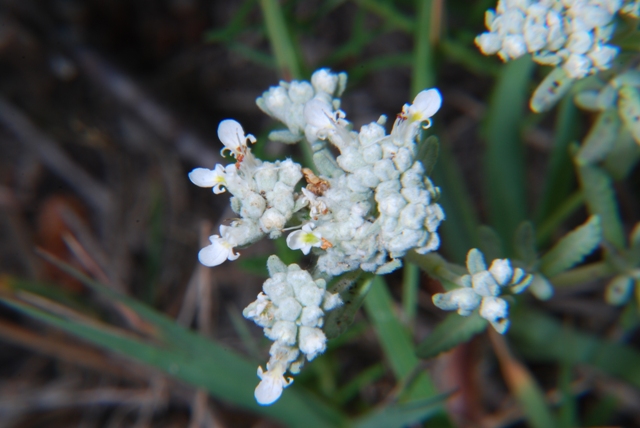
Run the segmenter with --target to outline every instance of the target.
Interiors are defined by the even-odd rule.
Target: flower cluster
[[[230,226],[220,225],[220,235],[214,235],[210,237],[211,244],[200,251],[199,259],[205,266],[216,266],[227,260],[234,260],[239,256],[233,252],[234,247],[245,246],[257,241],[268,234],[272,238],[280,237],[286,224],[291,218],[295,208],[294,187],[302,177],[301,167],[290,160],[280,161],[274,163],[264,162],[254,157],[247,145],[246,140],[256,142],[252,135],[246,135],[240,124],[233,120],[224,120],[219,124],[218,135],[224,146],[223,151],[230,151],[237,162],[224,167],[218,164],[214,169],[196,168],[189,175],[190,181],[201,187],[211,187],[214,193],[219,194],[227,190],[232,194],[231,207],[241,218],[232,222]]]
[[[517,58],[530,52],[536,62],[546,65],[561,65],[570,78],[581,78],[591,73],[608,69],[618,52],[618,48],[607,44],[611,38],[615,29],[614,18],[618,12],[632,14],[637,13],[638,1],[609,0],[499,0],[495,11],[490,9],[486,12],[485,23],[489,31],[478,36],[475,41],[485,55],[497,54],[505,61]]]
[[[313,246],[318,256],[316,270],[327,278],[360,268],[381,274],[389,272],[401,266],[400,258],[413,248],[422,255],[439,247],[438,227],[445,214],[436,202],[440,192],[425,175],[424,167],[417,158],[419,133],[441,106],[441,96],[435,88],[418,93],[412,105],[405,105],[390,134],[386,136],[384,115],[377,122],[363,126],[359,133],[352,131],[344,113],[338,109],[340,102],[338,98],[346,82],[346,76],[323,69],[313,74],[311,82],[284,82],[264,93],[257,103],[267,113],[287,125],[288,130],[273,132],[270,137],[292,142],[306,139],[314,151],[313,160],[321,176],[288,160],[274,163],[263,162],[253,156],[246,143],[255,141],[252,135],[246,135],[240,124],[232,120],[224,120],[219,127],[218,134],[225,147],[236,159],[236,163],[225,167],[218,165],[212,170],[197,168],[188,175],[196,185],[213,188],[214,194],[229,190],[233,196],[231,203],[233,210],[242,218],[220,228],[220,234],[210,237],[211,244],[199,252],[200,261],[209,267],[238,257],[233,248],[250,244],[268,234],[272,238],[279,237],[295,212],[303,229],[290,234],[287,239],[289,246],[308,254]],[[304,174],[308,185],[297,193],[293,188]],[[326,146],[328,140],[341,151],[336,160]]]
[[[266,370],[257,369],[261,381],[254,393],[258,402],[267,405],[276,401],[291,380],[285,378],[285,372],[298,373],[305,357],[309,361],[326,349],[326,337],[322,330],[324,313],[342,304],[339,295],[326,292],[326,282],[333,277],[356,269],[383,274],[402,266],[401,258],[411,249],[423,254],[437,249],[440,242],[437,230],[445,214],[437,202],[439,191],[425,175],[425,168],[417,155],[422,130],[430,127],[430,118],[439,110],[442,100],[437,89],[424,90],[411,103],[404,106],[388,136],[383,126],[387,117],[365,126],[358,132],[353,131],[340,108],[340,96],[346,84],[346,76],[323,69],[313,74],[310,82],[294,81],[270,88],[257,101],[258,106],[266,113],[284,123],[288,129],[271,132],[270,139],[291,143],[302,141],[311,147],[315,172],[288,160],[271,163],[258,160],[247,145],[256,138],[246,134],[239,122],[224,119],[219,125],[218,135],[224,146],[222,152],[230,152],[237,162],[226,166],[216,165],[214,169],[196,168],[188,176],[197,186],[210,188],[217,194],[227,191],[232,195],[231,208],[240,216],[228,225],[220,225],[219,234],[210,237],[211,244],[200,251],[199,258],[204,265],[214,266],[239,257],[236,248],[248,245],[264,237],[279,238],[285,231],[295,229],[285,238],[289,247],[317,257],[316,265],[309,273],[294,265],[286,266],[275,256],[269,257],[268,266],[271,278],[264,283],[263,292],[242,313],[264,328],[265,335],[273,341]],[[332,143],[341,153],[336,159],[326,144]],[[305,188],[297,185],[303,176],[306,182]]]
[[[338,109],[340,100],[332,97],[341,90],[345,77],[321,70],[313,74],[310,85],[303,82],[282,83],[263,94],[258,103],[265,112],[287,125],[288,130],[270,137],[277,138],[283,135],[289,141],[305,138],[314,149],[314,161],[322,176],[306,175],[308,186],[302,190],[302,198],[308,206],[310,223],[307,228],[291,234],[287,240],[290,246],[308,252],[313,247],[319,247],[317,269],[330,277],[359,268],[381,274],[392,271],[401,265],[400,259],[411,248],[422,254],[438,249],[439,239],[436,231],[445,214],[436,202],[440,192],[425,175],[424,167],[416,158],[418,150],[416,141],[423,126],[440,109],[441,97],[435,88],[418,93],[412,105],[405,105],[395,122],[391,133],[387,135],[383,126],[387,118],[383,116],[376,122],[363,126],[359,133],[352,131],[344,113]],[[334,160],[325,148],[326,140],[339,149],[340,155]]]
[[[469,274],[460,277],[460,283],[461,287],[445,293],[438,293],[433,296],[433,303],[442,310],[457,310],[460,315],[467,316],[480,306],[480,316],[488,320],[495,329],[502,334],[506,331],[509,325],[508,314],[508,304],[506,300],[500,297],[504,288],[508,288],[512,293],[517,294],[525,290],[531,283],[534,276],[527,274],[520,268],[513,269],[508,259],[495,259],[487,270],[483,255],[479,250],[473,249],[468,252],[466,264]]]
[[[310,274],[295,264],[287,266],[277,256],[271,255],[267,262],[270,278],[266,280],[263,286],[263,293],[259,294],[257,300],[244,309],[243,315],[263,328],[266,337],[274,341],[270,351],[270,359],[267,365],[267,372],[258,367],[258,375],[261,381],[255,391],[255,396],[258,403],[265,405],[271,404],[279,398],[283,389],[291,383],[291,379],[285,379],[284,374],[287,370],[293,374],[297,374],[302,366],[305,357],[310,361],[326,349],[326,337],[321,329],[324,319],[324,312],[343,304],[338,294],[332,294],[326,291],[326,283],[324,279],[314,280]]]

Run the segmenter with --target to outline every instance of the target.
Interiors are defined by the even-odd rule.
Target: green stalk
[[[263,12],[267,33],[269,39],[275,56],[279,74],[286,80],[298,79],[302,78],[300,68],[295,49],[287,28],[283,12],[277,0],[260,0],[260,5]]]

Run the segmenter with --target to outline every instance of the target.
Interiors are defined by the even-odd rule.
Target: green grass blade
[[[538,224],[544,222],[554,210],[564,202],[575,184],[573,168],[568,148],[570,143],[578,138],[578,111],[571,97],[566,97],[559,106],[555,129],[555,137],[546,175],[546,179],[542,196],[538,208],[536,216]]]
[[[536,230],[536,247],[543,247],[551,238],[561,224],[565,221],[579,209],[583,206],[585,199],[582,190],[578,189],[566,198],[547,218]]]
[[[403,379],[411,373],[419,362],[414,353],[414,347],[410,337],[405,327],[394,315],[393,301],[384,281],[381,277],[377,276],[373,281],[372,285],[364,304],[367,314],[373,325],[379,338],[385,354],[397,379]],[[426,376],[421,376],[419,382],[420,386],[418,395],[413,398],[423,398],[435,395],[436,391],[434,386]]]
[[[636,387],[640,387],[640,352],[624,345],[604,340],[592,335],[564,326],[553,318],[536,311],[519,309],[511,313],[512,323],[508,334],[517,346],[518,350],[531,359],[541,361],[571,362],[573,364],[588,364],[610,375],[623,379]]]
[[[418,266],[410,263],[405,263],[403,270],[403,294],[402,298],[403,310],[405,321],[408,326],[412,326],[417,312],[418,300],[418,290],[420,282],[420,270]]]
[[[379,16],[380,18],[384,20],[387,25],[394,29],[397,29],[409,33],[413,32],[415,23],[411,18],[403,14],[394,7],[392,2],[386,2],[379,0],[356,0],[356,2],[361,8]]]
[[[600,220],[598,216],[591,216],[586,223],[578,227],[564,237],[550,250],[540,259],[540,271],[549,278],[553,277],[571,268],[582,261],[588,255],[594,251],[599,245],[602,239],[602,230],[600,224]]]
[[[625,248],[625,240],[623,228],[619,214],[618,207],[611,177],[598,167],[589,165],[577,166],[579,181],[586,199],[588,208],[591,214],[598,215],[601,221],[604,239],[619,249]]]
[[[456,313],[449,314],[445,320],[439,323],[427,338],[417,346],[416,353],[420,358],[429,359],[449,350],[460,344],[467,342],[474,336],[484,331],[487,325],[487,321],[474,312],[470,316],[464,317]]]
[[[354,428],[399,428],[412,425],[427,420],[443,410],[443,402],[447,399],[450,394],[442,394],[433,398],[413,401],[408,403],[396,404],[392,404],[385,407],[380,410],[367,415],[353,422]]]
[[[485,124],[485,138],[487,146],[484,162],[484,168],[486,180],[485,185],[491,226],[498,232],[504,243],[511,247],[513,234],[519,223],[525,219],[527,210],[525,192],[523,147],[520,132],[529,89],[530,76],[534,64],[529,56],[508,62],[503,68],[499,76],[489,104],[489,109]],[[512,253],[511,248],[507,248],[508,254]]]
[[[287,27],[283,12],[277,0],[260,0],[260,5],[263,13],[268,35],[276,60],[280,75],[286,80],[299,79],[302,77],[300,67],[294,46]]]
[[[362,389],[383,377],[386,372],[386,369],[382,363],[377,363],[365,369],[355,377],[355,378],[338,390],[335,396],[335,402],[343,404],[355,397]]]
[[[464,263],[468,250],[479,245],[478,229],[479,223],[475,208],[457,163],[450,149],[446,144],[442,144],[439,153],[439,160],[433,171],[433,180],[436,185],[444,189],[438,202],[446,214],[446,218],[438,230],[442,240],[442,245],[449,259],[458,263]]]
[[[437,391],[427,372],[418,368],[419,361],[415,354],[414,347],[410,335],[394,314],[393,302],[384,280],[378,275],[373,281],[372,286],[364,303],[365,310],[374,327],[383,349],[385,356],[398,380],[408,386],[401,396],[408,400],[414,400],[426,398],[432,398],[436,395]],[[449,427],[450,423],[444,414],[438,414],[437,419],[438,426]]]
[[[159,345],[140,340],[124,332],[120,335],[113,327],[101,328],[94,324],[88,324],[50,314],[20,302],[3,297],[0,298],[4,303],[36,319],[61,329],[86,341],[159,369],[191,385],[205,389],[218,399],[255,412],[269,416],[290,426],[301,426],[307,424],[330,427],[344,425],[344,416],[319,402],[298,388],[290,387],[275,405],[268,407],[258,406],[253,397],[253,391],[258,381],[255,372],[256,368],[242,357],[184,329],[183,333],[185,340],[192,342],[201,342],[186,348],[171,342]],[[196,348],[200,352],[191,352]]]
[[[414,53],[415,57],[413,65],[411,95],[414,96],[424,89],[432,87],[435,83],[435,69],[433,61],[433,46],[435,26],[439,21],[439,17],[434,14],[438,2],[433,0],[420,0],[416,2],[417,14],[417,24],[415,28],[414,39]]]

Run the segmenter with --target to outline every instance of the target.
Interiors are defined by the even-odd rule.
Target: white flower
[[[307,223],[302,228],[302,229],[289,234],[286,240],[288,247],[295,250],[300,249],[305,255],[309,254],[311,247],[320,247],[322,244],[321,236],[319,232],[313,232],[312,230],[314,226],[312,223]]]
[[[255,137],[250,134],[245,135],[243,128],[237,121],[230,119],[221,121],[218,128],[218,137],[225,147],[221,151],[222,156],[226,150],[229,150],[234,157],[238,158],[244,155],[247,150],[247,145],[246,141],[248,140],[254,144],[256,141]]]
[[[212,187],[215,194],[219,194],[225,192],[226,180],[224,167],[221,164],[216,165],[214,170],[211,170],[203,168],[196,168],[188,174],[190,180],[197,186],[205,188]]]
[[[419,121],[420,122],[427,121],[440,109],[442,102],[442,98],[438,89],[432,88],[434,89],[423,90],[416,96],[406,112],[407,119],[411,122]]]
[[[225,229],[228,229],[228,226],[220,225],[220,233],[223,235],[222,239],[219,235],[213,235],[209,237],[211,243],[212,244],[200,250],[198,254],[198,258],[201,263],[206,266],[211,267],[219,265],[228,260],[232,261],[237,259],[240,255],[234,253],[235,242],[224,237],[225,233]]]
[[[281,364],[276,364],[274,368],[267,364],[267,369],[266,373],[260,366],[257,370],[257,374],[261,381],[256,388],[254,394],[257,402],[262,405],[269,405],[275,402],[281,396],[283,389],[290,385],[294,380],[291,378],[285,379],[283,365]]]

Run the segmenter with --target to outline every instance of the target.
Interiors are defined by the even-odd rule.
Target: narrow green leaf
[[[446,142],[440,147],[439,160],[433,171],[433,180],[436,185],[444,189],[438,202],[446,213],[447,217],[437,232],[441,235],[442,246],[451,261],[463,263],[470,248],[479,246],[479,239],[477,233],[479,223],[476,210],[458,164]]]
[[[541,361],[571,362],[573,364],[588,364],[606,373],[627,381],[636,387],[640,387],[640,352],[624,345],[604,340],[592,335],[564,326],[551,317],[535,311],[519,308],[511,312],[510,316],[512,321],[508,335],[512,338],[519,351],[523,353],[529,358]]]
[[[531,110],[537,113],[548,111],[571,89],[575,80],[567,76],[566,72],[560,67],[556,67],[547,75],[535,90],[530,101]]]
[[[298,60],[294,46],[290,36],[283,12],[277,0],[260,0],[260,4],[262,9],[269,39],[274,53],[280,74],[285,80],[299,79],[302,77]]]
[[[434,24],[439,25],[438,19],[442,17],[433,14],[438,11],[436,1],[432,0],[421,0],[416,2],[416,11],[417,23],[414,34],[414,52],[415,58],[413,63],[411,96],[414,96],[424,89],[432,87],[435,83],[435,73],[433,49],[433,43],[435,40],[433,32],[434,28]]]
[[[602,239],[602,230],[600,226],[600,220],[598,216],[591,216],[586,223],[580,226],[565,236],[550,250],[541,258],[540,265],[540,270],[545,276],[552,277],[571,268],[582,261],[583,259],[597,248]]]
[[[54,326],[94,344],[159,369],[189,384],[203,388],[219,399],[257,413],[267,415],[284,423],[299,426],[307,424],[330,427],[344,424],[344,417],[295,387],[288,388],[276,405],[266,407],[258,405],[253,398],[253,390],[259,381],[255,375],[255,367],[241,356],[223,348],[185,329],[181,328],[185,340],[189,342],[198,342],[187,348],[171,343],[156,345],[138,339],[128,334],[119,334],[115,328],[99,328],[97,324],[88,324],[50,314],[14,300],[0,297],[0,301],[24,313],[50,325]],[[197,348],[198,352],[190,351]]]
[[[571,385],[573,369],[571,362],[565,362],[561,364],[559,376],[559,389],[562,397],[561,399],[558,417],[559,422],[558,424],[559,428],[571,428],[580,426],[578,421],[577,400],[571,389]]]
[[[405,318],[405,322],[408,326],[412,326],[416,315],[418,304],[418,291],[420,283],[420,271],[419,267],[411,263],[405,263],[403,270],[403,297],[402,295],[403,313]]]
[[[538,248],[543,248],[557,231],[560,225],[564,223],[567,219],[583,206],[585,201],[584,194],[580,188],[570,195],[558,206],[549,214],[545,221],[538,226],[536,232],[536,244]]]
[[[627,177],[640,158],[640,146],[633,138],[627,128],[622,128],[612,148],[604,162],[603,167],[614,180],[621,180]]]
[[[533,265],[537,259],[536,238],[533,224],[528,221],[521,223],[516,230],[514,238],[514,245],[516,258],[522,261],[528,266]]]
[[[470,316],[464,317],[454,313],[449,314],[445,320],[439,323],[426,339],[417,346],[416,353],[420,358],[427,359],[432,358],[457,346],[468,341],[474,336],[484,331],[487,325],[487,321],[474,311]]]
[[[372,281],[372,285],[364,304],[368,318],[371,320],[380,341],[386,357],[397,379],[403,379],[410,375],[417,366],[419,361],[414,352],[414,347],[410,336],[405,328],[394,315],[393,301],[383,279],[378,276]],[[436,394],[436,389],[426,372],[422,371],[417,377],[409,391],[409,396],[414,399],[431,397]]]
[[[490,261],[495,259],[504,257],[505,256],[503,243],[500,237],[494,229],[485,225],[481,225],[478,229],[478,235],[480,240],[479,244],[479,248],[484,255],[486,259]]]
[[[421,162],[425,170],[426,176],[431,176],[433,169],[435,166],[437,161],[440,148],[439,139],[435,136],[429,136],[419,145],[418,152],[416,159]]]
[[[520,135],[529,84],[530,75],[533,68],[533,63],[529,55],[505,64],[499,76],[490,103],[485,125],[485,138],[487,148],[484,161],[485,185],[491,226],[497,231],[505,244],[511,246],[513,233],[521,221],[525,220],[527,207],[525,198],[524,161],[522,140]],[[508,254],[512,253],[511,248],[507,248]]]
[[[355,378],[338,390],[334,398],[336,403],[344,404],[356,396],[366,387],[384,376],[387,370],[385,366],[381,363],[377,363],[365,369],[355,377]]]
[[[620,121],[618,113],[616,109],[608,109],[599,114],[598,118],[585,138],[581,146],[576,155],[576,160],[578,164],[594,164],[604,160],[613,148],[619,133]]]
[[[586,199],[588,208],[591,214],[600,216],[604,239],[619,249],[625,248],[625,240],[622,223],[619,214],[615,193],[613,187],[612,179],[606,173],[596,166],[588,165],[584,165],[577,168],[580,184]]]
[[[356,2],[360,7],[377,15],[384,20],[386,24],[407,33],[413,32],[415,23],[410,17],[408,17],[396,9],[393,2],[386,2],[378,0],[357,0]]]
[[[575,176],[568,148],[570,143],[578,138],[580,129],[577,125],[579,121],[579,113],[570,96],[566,97],[559,105],[557,117],[555,124],[555,136],[548,165],[543,191],[537,209],[535,217],[538,225],[543,222],[564,202],[575,185]]]
[[[374,274],[357,272],[350,272],[341,277],[328,288],[333,292],[339,292],[344,304],[338,308],[334,309],[325,317],[324,331],[328,339],[332,339],[341,335],[352,323],[356,313],[361,306],[371,286]]]
[[[389,405],[380,410],[367,415],[353,422],[354,428],[400,428],[413,425],[417,423],[425,421],[442,411],[444,402],[451,394],[443,394],[429,399],[418,400],[407,403],[398,404],[396,403]]]

